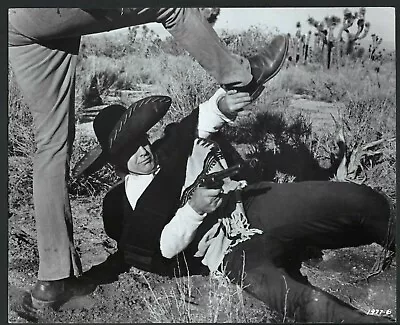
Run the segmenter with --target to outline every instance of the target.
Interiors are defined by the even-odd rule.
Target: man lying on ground
[[[385,197],[365,185],[324,181],[312,181],[280,184],[262,181],[247,185],[243,180],[236,181],[228,177],[210,185],[201,183],[204,176],[227,168],[228,157],[217,131],[224,125],[232,121],[251,100],[248,94],[219,89],[213,96],[181,121],[167,126],[163,137],[150,145],[146,132],[166,113],[171,102],[168,97],[154,96],[136,102],[127,110],[120,106],[104,109],[94,120],[94,129],[101,145],[86,156],[75,168],[76,175],[88,174],[99,168],[108,160],[124,175],[124,182],[114,187],[104,198],[103,215],[106,233],[118,242],[119,255],[125,263],[147,271],[167,275],[208,273],[223,269],[234,283],[242,283],[246,291],[279,313],[298,322],[313,322],[356,323],[384,321],[384,319],[364,314],[341,302],[333,296],[310,285],[300,274],[298,257],[309,246],[328,249],[379,243],[394,252],[394,224],[389,203]]]

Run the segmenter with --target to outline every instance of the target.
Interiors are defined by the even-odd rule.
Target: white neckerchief
[[[153,173],[141,175],[137,174],[129,174],[125,176],[125,190],[128,200],[131,205],[132,209],[135,209],[138,200],[143,193],[152,181],[157,173],[160,171],[160,166],[157,166],[156,170]]]

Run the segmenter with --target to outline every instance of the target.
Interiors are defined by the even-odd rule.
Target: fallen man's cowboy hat
[[[102,168],[106,163],[111,161],[119,155],[128,156],[132,155],[136,149],[134,145],[135,140],[142,136],[159,121],[167,112],[171,104],[171,98],[167,96],[149,96],[134,103],[127,109],[121,105],[112,105],[108,106],[98,113],[93,122],[93,128],[99,144],[84,155],[75,166],[72,171],[72,176],[76,178],[89,175]]]

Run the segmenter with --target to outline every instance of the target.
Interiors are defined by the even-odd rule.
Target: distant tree
[[[300,49],[302,45],[302,38],[301,27],[302,27],[300,22],[297,22],[296,24],[296,28],[295,41],[296,39],[295,46],[295,54],[294,52],[295,58],[295,63],[297,64],[300,58]]]
[[[305,62],[307,62],[309,54],[310,50],[309,52],[309,45],[312,33],[313,32],[309,31],[306,38],[305,44],[304,61]]]
[[[337,39],[336,38],[334,34],[334,30],[336,27],[341,21],[339,17],[332,15],[333,16],[328,16],[324,18],[327,28],[328,28],[327,41],[327,68],[329,69],[331,64],[331,60],[332,48],[337,45],[336,44]]]
[[[370,28],[370,23],[365,21],[366,8],[362,7],[358,12],[352,13],[347,7],[343,13],[343,20],[339,30],[337,36],[334,35],[334,30],[340,24],[341,20],[339,17],[333,15],[325,17],[323,22],[321,22],[311,17],[308,18],[308,23],[316,29],[314,44],[314,53],[319,46],[321,62],[326,62],[328,69],[329,69],[333,61],[338,62],[344,53],[349,57],[353,52],[356,41],[360,40],[366,37]],[[351,33],[349,29],[357,19],[357,30],[355,33]],[[347,36],[347,40],[343,40],[343,32],[346,32]],[[325,47],[327,50],[326,61],[324,53]]]
[[[371,60],[375,60],[376,59],[375,55],[376,51],[381,43],[382,43],[383,39],[384,38],[377,36],[379,35],[373,34],[371,35],[372,39],[372,48],[370,45],[371,50],[370,54],[370,58]]]
[[[349,9],[345,9],[344,14],[344,22],[342,31],[345,31],[347,34],[346,54],[348,55],[352,54],[354,45],[357,40],[360,40],[366,37],[369,31],[370,27],[370,23],[365,21],[366,8],[362,7],[359,11],[352,14]],[[357,19],[357,29],[356,33],[352,33],[348,30],[354,23],[355,19]]]
[[[317,21],[317,20],[312,17],[308,17],[307,21],[310,25],[316,28],[316,32],[314,34],[314,41],[313,52],[316,57],[319,52],[319,58],[315,58],[321,62],[323,62],[324,58],[324,52],[325,46],[327,43],[327,29],[326,31],[324,22]]]

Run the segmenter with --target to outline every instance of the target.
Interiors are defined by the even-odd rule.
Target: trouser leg
[[[389,205],[385,198],[368,187],[347,183],[325,182],[302,182],[289,184],[259,183],[259,189],[246,192],[244,196],[247,215],[252,227],[264,230],[263,235],[256,235],[249,240],[237,246],[226,258],[227,270],[234,281],[240,281],[244,262],[244,285],[249,292],[275,310],[299,321],[316,322],[375,322],[377,318],[367,316],[340,302],[333,296],[294,280],[286,271],[287,264],[285,259],[292,253],[297,254],[301,249],[310,245],[322,248],[336,248],[374,243],[384,244],[387,233],[390,210]],[[244,251],[245,261],[241,257]],[[394,243],[390,248],[394,250]]]
[[[59,40],[49,45],[33,43],[20,45],[26,43],[23,35],[18,34],[11,26],[9,33],[9,58],[16,80],[29,107],[33,117],[36,148],[33,170],[33,194],[39,255],[39,263],[38,280],[53,280],[62,279],[74,274],[78,275],[82,271],[79,257],[74,247],[73,238],[73,227],[67,187],[67,179],[69,172],[69,162],[74,134],[74,102],[75,70],[80,38]]]
[[[9,18],[17,30],[37,40],[46,40],[97,33],[129,26],[133,26],[153,22],[160,22],[172,34],[176,41],[194,57],[206,71],[214,77],[220,84],[226,85],[245,86],[252,80],[250,65],[247,59],[232,54],[222,43],[212,27],[201,14],[198,8],[126,8],[122,11],[107,9],[92,9],[84,10],[77,8],[19,8],[10,10]]]
[[[174,37],[176,41],[194,57],[205,70],[209,72],[220,84],[227,85],[243,86],[247,84],[251,81],[252,77],[248,60],[242,57],[232,55],[222,43],[218,36],[210,25],[201,14],[198,8],[169,8],[162,13],[158,19]]]
[[[352,307],[343,303],[333,296],[319,290],[311,286],[296,281],[287,274],[284,269],[278,267],[268,260],[260,261],[254,259],[258,257],[250,254],[252,253],[246,250],[245,259],[245,272],[242,281],[240,273],[241,273],[240,256],[235,256],[232,261],[240,261],[229,268],[229,262],[227,269],[231,274],[233,281],[242,285],[249,294],[264,302],[274,311],[278,313],[282,322],[289,322],[293,320],[297,322],[312,322],[323,323],[327,322],[336,323],[374,323],[383,319],[366,315],[358,311]]]
[[[275,242],[280,244],[275,250],[278,257],[285,250],[309,245],[324,248],[336,248],[369,244],[373,242],[383,245],[388,235],[392,237],[389,249],[394,251],[395,247],[394,237],[395,231],[388,232],[388,226],[390,215],[390,208],[389,203],[384,196],[364,185],[359,185],[348,183],[320,181],[279,184],[271,183],[260,183],[260,186],[268,187],[263,194],[245,199],[246,211],[252,226],[261,228]],[[390,227],[395,228],[394,223]]]

